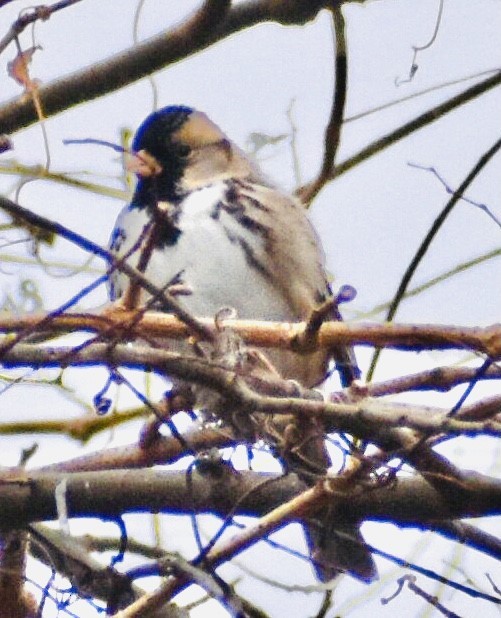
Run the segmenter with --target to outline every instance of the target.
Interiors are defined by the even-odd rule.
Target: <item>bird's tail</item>
[[[358,524],[331,525],[326,518],[319,522],[313,522],[304,527],[305,533],[313,565],[318,579],[323,582],[328,582],[341,573],[346,573],[366,583],[370,583],[378,577],[376,566],[361,534]]]
[[[360,525],[356,523],[333,524],[326,515],[304,526],[305,534],[312,562],[318,579],[323,582],[330,581],[341,573],[346,573],[366,583],[374,581],[378,576],[376,565],[360,531]],[[304,458],[311,462],[318,472],[325,474],[330,462],[325,444],[325,439],[317,421],[313,427],[310,419],[305,422],[310,424],[309,431],[317,434],[315,440],[312,436],[304,442],[305,447]],[[333,348],[332,353],[342,386],[346,388],[361,376],[353,347],[344,345]],[[337,306],[343,290],[338,293],[337,300],[332,307],[332,318],[339,321],[344,321]],[[296,472],[308,483],[303,472],[296,466]]]
[[[371,554],[364,541],[357,523],[344,523],[340,524],[329,517],[329,509],[326,508],[314,518],[304,523],[304,530],[313,566],[319,580],[323,582],[330,581],[341,573],[347,573],[364,582],[369,583],[377,578],[377,570]],[[331,462],[326,448],[323,424],[320,420],[312,417],[296,417],[295,422],[295,431],[289,430],[289,435],[296,433],[298,438],[294,447],[282,452],[281,458],[288,472],[295,472],[307,485],[311,486],[324,477]]]

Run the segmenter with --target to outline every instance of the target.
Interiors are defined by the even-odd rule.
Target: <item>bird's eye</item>
[[[191,150],[189,146],[185,144],[179,144],[177,147],[177,154],[183,158],[188,156]]]

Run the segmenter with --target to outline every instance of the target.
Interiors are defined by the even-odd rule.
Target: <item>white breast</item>
[[[239,317],[274,320],[294,320],[286,301],[275,288],[270,280],[251,264],[238,239],[242,239],[262,261],[273,258],[265,254],[263,237],[242,226],[231,213],[217,207],[227,187],[222,183],[191,192],[180,205],[180,217],[176,224],[181,232],[175,243],[154,250],[146,271],[148,277],[157,287],[162,287],[179,275],[184,283],[191,288],[192,294],[180,298],[187,309],[197,316],[212,316],[224,306],[236,309]],[[120,255],[127,253],[136,243],[149,219],[146,210],[126,207],[117,220],[117,228],[124,231],[122,241],[114,250]],[[128,284],[127,278],[117,273],[112,282],[112,294],[115,298],[122,295]],[[128,260],[136,267],[140,251],[136,251]],[[115,236],[120,239],[120,232],[115,231]]]

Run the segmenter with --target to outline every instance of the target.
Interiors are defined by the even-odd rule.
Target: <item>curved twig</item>
[[[335,174],[334,164],[340,141],[347,91],[348,68],[347,59],[347,48],[345,30],[345,22],[340,5],[332,10],[335,38],[335,74],[333,100],[330,119],[325,132],[324,145],[324,155],[322,165],[318,177],[311,183],[298,192],[301,201],[308,206],[322,188]]]
[[[397,311],[401,301],[405,294],[409,284],[419,264],[428,250],[433,240],[444,223],[446,219],[455,206],[461,199],[465,191],[482,170],[497,153],[501,148],[501,137],[482,155],[466,177],[433,223],[429,231],[421,243],[413,258],[407,268],[391,303],[386,318],[387,322],[391,322]],[[368,382],[372,377],[380,354],[380,350],[376,350],[373,356],[367,376]]]

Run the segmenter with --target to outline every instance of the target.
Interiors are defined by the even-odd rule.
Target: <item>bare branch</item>
[[[401,301],[418,266],[423,259],[437,233],[440,230],[446,219],[469,186],[482,170],[497,153],[501,148],[501,139],[498,139],[479,159],[471,170],[433,223],[429,231],[421,243],[413,258],[407,268],[391,303],[386,318],[387,321],[391,322],[397,311]],[[368,375],[369,382],[375,369],[379,355],[379,350],[376,350],[372,359]]]
[[[210,479],[205,475],[196,474],[188,484],[185,473],[175,472],[170,473],[121,471],[110,475],[97,473],[71,476],[68,480],[71,509],[87,508],[100,496],[107,504],[100,504],[99,513],[108,512],[108,508],[126,510],[125,502],[147,503],[153,510],[161,509],[166,501],[175,509],[192,507],[195,499],[197,511],[214,507],[217,513],[219,504],[233,504],[238,500],[237,494],[250,496],[251,509],[263,500],[258,496],[268,495],[279,505],[275,511],[261,518],[257,524],[247,529],[232,540],[216,547],[206,558],[214,566],[232,557],[268,532],[287,522],[290,517],[304,516],[315,506],[318,489],[310,489],[293,498],[282,508],[285,497],[280,490],[281,482],[291,482],[290,478],[286,477],[272,484],[267,483],[255,492],[249,492],[248,482],[253,483],[258,477],[262,482],[262,475],[249,472],[232,473]],[[339,511],[346,513],[352,510],[354,504],[373,499],[371,511],[384,509],[383,504],[390,510],[383,518],[387,521],[394,519],[399,502],[412,513],[423,521],[423,509],[433,505],[433,518],[440,519],[438,504],[443,505],[445,517],[450,518],[452,514],[451,505],[439,495],[425,496],[423,492],[434,492],[428,483],[414,479],[400,480],[396,486],[385,486],[373,491],[349,492],[346,506]],[[473,474],[471,478],[472,486],[470,500],[463,500],[460,504],[467,507],[469,514],[476,504],[484,501],[494,506],[494,511],[501,507],[501,494],[499,481]],[[31,507],[40,508],[40,504],[53,501],[53,490],[58,478],[45,475],[38,480],[30,478],[30,487],[35,486],[39,500],[24,502]],[[151,597],[143,597],[134,607],[134,611],[167,599],[170,595],[187,581],[181,577],[169,581]],[[343,494],[336,494],[335,499],[337,508]],[[137,480],[132,489],[130,482],[135,476]],[[233,495],[232,499],[224,494],[228,492]],[[240,505],[246,513],[244,502]],[[381,493],[386,495],[388,502],[384,499]],[[405,498],[400,492],[404,490]]]
[[[458,192],[449,185],[435,167],[431,166],[427,166],[416,163],[409,162],[408,165],[414,168],[430,172],[437,178],[449,195],[456,196]],[[482,210],[497,226],[501,228],[501,222],[490,208],[486,204],[475,201],[462,194],[459,198],[463,201]]]
[[[68,510],[72,517],[93,516],[96,512],[111,519],[118,514],[146,509],[188,514],[194,505],[198,512],[209,512],[225,516],[230,505],[238,504],[235,513],[250,516],[262,516],[274,509],[278,509],[268,520],[270,526],[282,525],[291,519],[306,517],[329,501],[338,522],[358,520],[389,521],[406,525],[422,525],[445,530],[448,521],[463,517],[491,516],[501,513],[501,481],[475,473],[465,473],[461,489],[463,500],[451,503],[427,482],[419,478],[399,478],[392,483],[352,486],[331,493],[318,489],[305,491],[304,483],[293,474],[285,476],[244,471],[237,472],[225,465],[225,472],[212,475],[195,472],[189,482],[185,471],[127,470],[86,473],[46,473],[28,472],[23,482],[11,472],[1,474],[0,498],[2,526],[20,525],[24,522],[56,518],[57,514],[54,493],[63,476],[67,481]],[[256,532],[246,533],[249,543]],[[219,550],[212,555],[223,557]],[[226,546],[224,553],[230,552],[230,546]],[[320,505],[317,500],[320,495],[322,499]]]
[[[477,377],[478,369],[470,367],[444,366],[439,366],[432,369],[413,374],[398,377],[382,382],[371,383],[365,386],[366,390],[368,396],[377,397],[401,393],[414,390],[425,391],[430,390],[446,392],[458,385],[469,382]],[[482,377],[482,379],[501,379],[501,367],[494,365],[489,367]],[[466,409],[463,407],[462,412]]]
[[[116,609],[125,607],[145,592],[133,585],[129,576],[118,572],[112,567],[104,565],[90,555],[90,551],[82,541],[60,531],[52,529],[40,524],[33,524],[28,527],[31,538],[30,551],[37,558],[70,580],[72,585],[81,596],[90,596],[101,599],[108,603],[108,611],[116,611]],[[170,613],[165,611],[166,618],[180,618],[181,614],[174,611]]]
[[[29,12],[24,12],[11,26],[9,30],[0,42],[0,55],[10,43],[29,25],[38,20],[46,21],[54,13],[78,2],[81,0],[61,0],[51,5],[43,5],[32,7]]]
[[[382,600],[382,604],[387,604],[399,594],[401,593],[404,584],[407,583],[409,589],[418,596],[424,599],[435,608],[443,615],[449,618],[461,618],[459,615],[449,610],[442,604],[438,600],[438,598],[431,595],[425,591],[416,584],[416,577],[412,575],[407,575],[402,577],[397,581],[398,587],[397,591],[390,597]]]
[[[195,473],[189,484],[185,472],[129,471],[65,475],[68,485],[68,509],[73,516],[83,516],[97,512],[109,516],[129,510],[144,508],[185,512],[193,508],[193,499],[198,510],[225,514],[225,505],[237,503],[239,496],[247,496],[240,504],[240,513],[254,515],[269,511],[273,504],[278,506],[288,499],[289,503],[284,512],[289,516],[304,516],[317,504],[313,497],[314,489],[302,493],[303,485],[294,475],[277,478],[276,482],[262,485],[263,475],[251,472],[232,472],[228,468],[224,478]],[[399,479],[394,483],[359,490],[352,488],[347,493],[337,492],[330,498],[335,501],[335,512],[357,518],[368,516],[376,520],[418,522],[499,513],[501,508],[501,481],[469,472],[463,477],[462,499],[452,503],[441,495],[422,479]],[[23,483],[8,476],[0,485],[0,499],[2,518],[6,525],[12,517],[17,524],[27,517],[31,519],[54,517],[56,513],[54,491],[62,476],[30,473]],[[249,529],[234,542],[219,547],[210,556],[214,565],[230,557],[260,537],[257,526]],[[276,513],[259,522],[271,528],[286,522]],[[296,494],[300,500],[290,502]],[[248,491],[258,484],[256,491]]]
[[[37,614],[37,603],[33,595],[25,590],[26,553],[28,542],[26,532],[15,529],[7,532],[3,532],[0,538],[1,545],[0,560],[0,587],[1,615],[10,618],[29,618]]]
[[[347,49],[345,30],[345,22],[340,5],[332,10],[335,35],[335,72],[333,101],[330,119],[325,133],[324,146],[324,157],[319,175],[314,181],[297,193],[304,204],[309,205],[314,198],[326,183],[332,178],[334,173],[334,162],[339,145],[346,99],[348,74]]]
[[[0,195],[0,208],[9,213],[15,220],[19,219],[32,225],[58,235],[86,251],[101,258],[112,265],[112,270],[117,269],[125,273],[147,291],[168,311],[172,311],[192,328],[193,332],[205,339],[211,340],[212,334],[200,325],[194,319],[171,294],[154,286],[143,274],[122,260],[117,260],[115,256],[109,251],[59,223],[36,214]],[[51,318],[58,312],[53,312]],[[12,345],[11,341],[8,345]]]
[[[274,378],[257,380],[251,376],[241,376],[208,360],[139,346],[114,345],[95,343],[79,349],[68,347],[43,347],[27,344],[20,344],[3,354],[4,367],[78,367],[94,366],[101,364],[111,368],[122,367],[146,369],[199,384],[216,391],[234,407],[244,411],[284,415],[295,414],[307,417],[322,416],[331,431],[345,431],[363,438],[377,439],[383,429],[405,427],[422,431],[427,435],[442,433],[470,435],[501,435],[501,424],[494,421],[466,421],[448,415],[448,411],[428,407],[399,404],[385,404],[375,401],[364,401],[357,403],[336,403],[319,401],[316,391],[304,391],[305,396],[311,395],[312,399],[304,399],[292,396],[294,383]],[[417,452],[414,438],[408,444],[415,457]],[[259,392],[272,392],[275,396],[260,395]]]
[[[147,412],[144,407],[140,407],[105,415],[86,414],[75,418],[21,420],[0,422],[0,435],[31,434],[64,434],[76,440],[86,442],[97,433],[111,429],[129,421],[145,416]],[[413,390],[426,390],[447,391],[456,386],[474,379],[478,370],[467,367],[438,367],[434,369],[382,382],[362,386],[365,396],[378,397],[401,393]],[[496,395],[469,406],[463,406],[457,417],[465,420],[484,420],[501,412],[501,396]],[[226,436],[227,429],[224,437],[217,439],[213,436],[208,443],[204,437],[203,447],[196,447],[195,450],[228,446],[228,439],[233,440],[230,433]],[[160,444],[155,444],[156,456],[149,452],[146,456],[149,462],[151,456],[155,463],[166,463],[165,457],[170,457],[159,453],[171,453],[167,446],[160,448]],[[120,462],[116,467],[134,467],[136,461],[129,450],[125,460],[122,460],[123,449],[116,449]],[[501,368],[495,365],[490,367],[482,379],[487,380],[501,380]],[[115,457],[108,449],[105,453],[108,460],[107,468]],[[194,430],[194,435],[207,431],[201,428]],[[144,454],[144,444],[140,451],[142,462]],[[84,457],[90,461],[94,460],[93,455]],[[80,470],[97,468],[83,466]],[[440,441],[437,437],[433,442]]]
[[[67,472],[96,471],[104,470],[143,468],[149,466],[166,464],[175,462],[188,454],[176,438],[170,436],[164,437],[160,436],[146,448],[138,444],[106,449],[61,462],[50,464],[43,467],[38,471]],[[197,426],[183,433],[184,440],[189,444],[192,450],[198,452],[207,451],[213,448],[220,449],[235,446],[242,443],[242,440],[237,440],[230,428],[220,428],[202,427]]]
[[[440,522],[433,526],[433,530],[443,536],[473,548],[490,556],[501,561],[501,539],[497,536],[475,527],[468,523],[453,520]]]
[[[263,21],[275,21],[285,24],[301,24],[315,17],[320,10],[326,4],[326,0],[247,0],[229,8],[230,0],[206,0],[203,5],[182,23],[132,48],[119,53],[104,61],[74,73],[53,83],[40,86],[39,96],[47,118],[84,101],[88,101],[107,94],[134,82],[171,64],[189,56],[234,33]],[[0,108],[0,125],[4,133],[12,133],[37,121],[32,102],[23,98],[17,98],[8,102]]]
[[[351,344],[366,346],[377,346],[414,352],[424,350],[470,350],[486,355],[494,360],[501,358],[501,325],[495,324],[485,327],[465,327],[434,324],[363,323],[351,324],[334,321],[321,324],[316,337],[316,348],[331,348],[335,345]],[[130,336],[149,338],[158,337],[184,339],[191,334],[191,329],[174,315],[152,311],[144,313],[138,323],[136,312],[110,309],[102,314],[75,313],[53,314],[33,314],[21,316],[0,316],[0,333],[49,331],[54,334],[79,330],[95,332],[117,337],[123,332]],[[266,348],[293,349],[298,352],[297,341],[302,339],[309,324],[303,322],[293,323],[269,322],[249,320],[225,319],[224,324],[232,329],[246,344]],[[204,334],[202,338],[212,339],[217,330],[213,318],[200,317],[195,320]],[[6,350],[5,344],[0,344],[0,353]],[[156,289],[143,277],[150,288]],[[495,373],[494,368],[488,375]],[[312,349],[304,351],[306,355]],[[134,276],[135,270],[130,269]]]
[[[451,111],[473,100],[480,95],[487,92],[501,84],[501,71],[497,71],[494,75],[478,83],[446,101],[427,111],[383,137],[376,140],[352,156],[338,164],[335,169],[335,176],[337,177],[348,171],[360,163],[383,151],[383,150],[416,131],[438,120]]]

